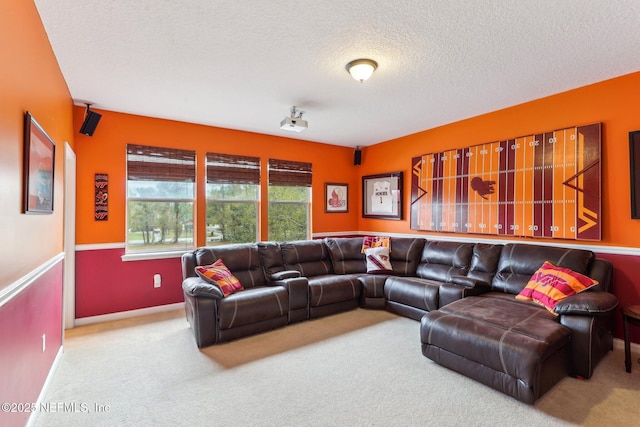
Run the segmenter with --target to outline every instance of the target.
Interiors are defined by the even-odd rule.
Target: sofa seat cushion
[[[384,293],[386,300],[410,306],[426,311],[436,310],[438,306],[439,289],[441,282],[431,280],[412,277],[388,277],[385,283],[384,289]]]
[[[384,298],[384,286],[387,279],[390,275],[378,274],[366,274],[358,276],[358,279],[361,284],[362,290],[361,290],[363,297],[368,298]]]
[[[309,284],[309,303],[310,307],[317,307],[323,305],[331,304],[349,300],[358,299],[361,292],[361,285],[358,279],[358,275],[324,275],[322,276],[316,276],[308,278]]]
[[[288,315],[289,308],[288,295],[286,288],[279,286],[271,286],[246,289],[230,295],[225,298],[218,301],[218,315],[220,324],[219,329],[227,329]]]
[[[517,301],[513,295],[508,298],[489,295],[468,297],[451,303],[438,310],[426,313],[421,322],[421,338],[424,355],[437,362],[466,373],[477,371],[480,377],[476,379],[524,401],[532,402],[563,376],[568,374],[568,355],[571,330],[560,324],[554,316],[542,307]]]

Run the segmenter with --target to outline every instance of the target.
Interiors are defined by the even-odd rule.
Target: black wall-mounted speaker
[[[80,133],[88,136],[92,136],[102,116],[102,115],[91,110],[87,110],[85,118],[83,123],[80,129]]]
[[[353,164],[356,165],[361,165],[362,159],[362,151],[358,148],[356,148],[354,152],[354,157]]]

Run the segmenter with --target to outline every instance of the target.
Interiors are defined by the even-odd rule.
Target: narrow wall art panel
[[[601,123],[573,127],[501,141],[417,156],[412,159],[411,198],[411,228],[415,230],[582,240],[601,240]]]
[[[108,221],[108,174],[104,173],[95,173],[95,208],[94,219],[97,221]]]

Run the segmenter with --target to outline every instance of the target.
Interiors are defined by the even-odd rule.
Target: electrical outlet
[[[46,348],[46,334],[43,334],[42,337],[42,352],[45,352]]]
[[[158,288],[161,287],[161,275],[159,274],[154,274],[154,288]]]

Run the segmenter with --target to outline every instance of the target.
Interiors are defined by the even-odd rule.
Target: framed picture
[[[24,156],[24,213],[53,213],[55,144],[28,111],[25,115]]]
[[[631,219],[640,219],[640,131],[629,132],[629,143],[630,165],[630,177],[631,199]]]
[[[348,212],[348,184],[340,183],[325,183],[325,213],[344,213]]]
[[[403,212],[402,193],[403,172],[392,172],[392,173],[364,176],[362,177],[363,195],[363,211],[362,216],[366,218],[375,218],[401,220]]]

